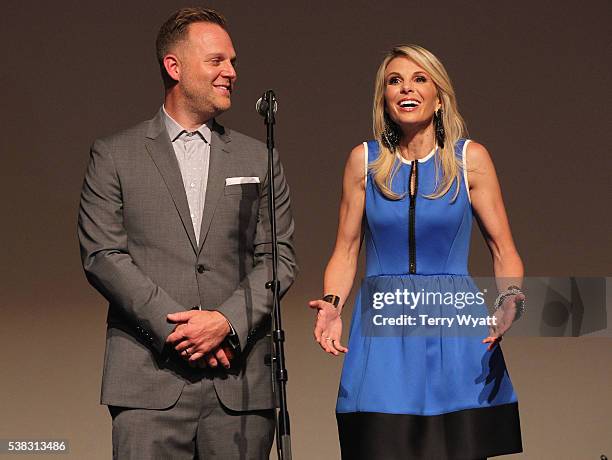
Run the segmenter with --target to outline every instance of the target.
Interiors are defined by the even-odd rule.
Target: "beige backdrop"
[[[338,459],[334,409],[341,360],[328,358],[311,340],[312,313],[304,304],[321,294],[322,271],[334,242],[341,173],[347,153],[353,146],[370,137],[372,81],[383,52],[395,43],[418,42],[441,57],[453,79],[471,137],[487,145],[496,163],[517,244],[530,276],[610,276],[610,105],[609,1],[561,2],[411,2],[354,0],[350,2],[209,2],[227,15],[239,57],[239,80],[232,110],[221,121],[262,140],[266,132],[252,105],[265,88],[275,88],[279,98],[277,140],[292,189],[301,276],[283,303],[290,379],[288,389],[294,454],[297,459]],[[0,358],[2,380],[0,398],[0,438],[68,438],[74,459],[110,458],[110,423],[105,408],[98,405],[106,310],[104,300],[86,284],[80,265],[75,230],[79,191],[91,140],[151,117],[161,104],[162,88],[154,55],[154,37],[161,22],[182,3],[174,1],[86,2],[4,2],[0,26],[3,62],[1,69],[2,227]],[[506,339],[504,351],[520,401],[525,453],[520,457],[537,460],[596,460],[603,452],[612,458],[612,343],[603,338]],[[471,265],[473,274],[491,274],[490,258],[475,226]]]

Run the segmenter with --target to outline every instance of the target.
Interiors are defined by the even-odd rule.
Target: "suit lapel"
[[[208,179],[199,240],[200,244],[200,251],[207,236],[214,213],[225,186],[225,179],[229,170],[229,143],[231,139],[224,127],[213,121]]]
[[[165,128],[162,121],[161,110],[151,122],[145,141],[145,145],[152,159],[156,165],[169,191],[191,243],[193,249],[197,254],[197,245],[184,186],[177,159],[173,148]]]

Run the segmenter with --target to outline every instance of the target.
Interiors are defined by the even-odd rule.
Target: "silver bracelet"
[[[498,310],[501,306],[506,297],[513,295],[524,294],[520,288],[516,286],[509,286],[507,289],[499,294],[494,303],[495,310]],[[526,309],[526,300],[521,301],[516,303],[517,307],[517,315],[515,319],[518,319],[523,314]]]

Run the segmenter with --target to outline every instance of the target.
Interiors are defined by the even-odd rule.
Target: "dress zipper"
[[[416,247],[415,224],[415,210],[418,186],[418,161],[416,158],[413,162],[413,166],[411,169],[409,183],[409,197],[410,201],[409,210],[409,274],[416,274]]]

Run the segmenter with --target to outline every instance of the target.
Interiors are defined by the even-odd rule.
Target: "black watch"
[[[332,304],[336,309],[339,305],[340,299],[338,296],[332,294],[328,294],[323,297],[322,300]]]

